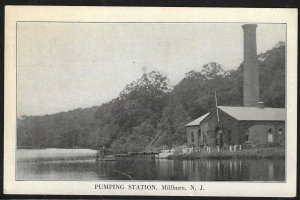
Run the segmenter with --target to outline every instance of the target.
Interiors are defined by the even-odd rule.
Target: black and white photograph
[[[15,111],[14,181],[28,182],[59,181],[84,182],[95,181],[94,190],[124,189],[124,185],[110,182],[117,181],[128,183],[127,190],[155,190],[188,192],[189,187],[175,185],[187,182],[236,183],[287,183],[287,138],[296,137],[295,133],[287,131],[287,78],[288,27],[286,22],[270,23],[258,21],[231,22],[149,21],[94,21],[20,20],[15,23],[15,79],[16,97]],[[167,183],[159,187],[154,184],[161,181]],[[197,186],[197,190],[205,190],[205,185]]]

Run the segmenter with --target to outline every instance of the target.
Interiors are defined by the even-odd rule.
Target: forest
[[[215,90],[218,98],[218,105],[242,106],[243,84],[243,63],[235,70],[226,71],[223,66],[213,61],[203,66],[195,66],[195,70],[186,73],[184,77],[177,85],[171,86],[167,76],[158,71],[144,73],[141,78],[127,85],[120,93],[118,97],[102,105],[89,108],[81,108],[49,115],[39,116],[22,116],[17,119],[17,148],[88,148],[95,149],[104,146],[111,149],[115,152],[133,152],[181,145],[186,142],[185,129],[185,124],[215,108]],[[282,41],[271,49],[258,55],[260,100],[264,102],[266,107],[285,107],[285,45]],[[153,144],[149,148],[149,144],[154,140]]]

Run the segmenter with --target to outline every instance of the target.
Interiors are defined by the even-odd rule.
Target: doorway
[[[223,133],[220,127],[217,126],[215,129],[216,139],[216,146],[223,147],[224,145],[224,140]]]

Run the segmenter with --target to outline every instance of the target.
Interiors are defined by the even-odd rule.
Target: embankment
[[[210,153],[206,151],[194,152],[190,154],[178,155],[172,155],[167,158],[172,159],[220,159],[241,158],[253,158],[258,159],[262,158],[277,159],[283,159],[285,156],[285,152],[284,148],[280,148],[276,147],[278,148],[266,148],[252,149],[248,149],[240,150],[235,152],[226,150],[219,151],[211,151]]]

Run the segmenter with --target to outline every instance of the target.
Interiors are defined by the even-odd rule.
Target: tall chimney
[[[244,98],[244,106],[247,107],[256,107],[258,102],[259,102],[259,88],[258,71],[257,56],[256,35],[256,29],[257,25],[255,24],[246,24],[242,26],[244,33]]]

